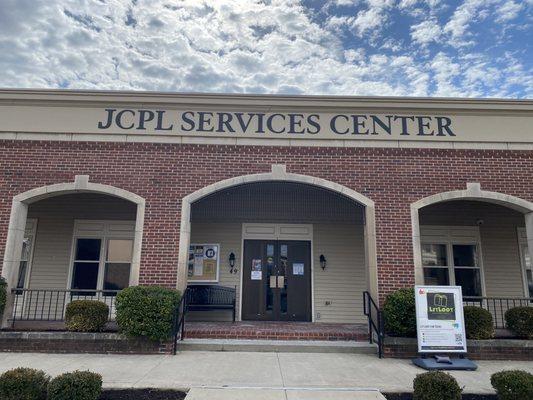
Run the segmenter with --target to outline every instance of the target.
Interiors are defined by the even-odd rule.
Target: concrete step
[[[359,390],[337,389],[294,389],[252,388],[192,388],[188,393],[185,400],[289,400],[386,400],[384,396],[377,390]]]
[[[276,352],[327,353],[344,353],[373,354],[377,354],[377,346],[368,342],[356,341],[318,341],[314,340],[310,341],[292,340],[285,341],[279,340],[245,340],[223,339],[186,339],[178,342],[178,351],[217,351],[240,352]]]

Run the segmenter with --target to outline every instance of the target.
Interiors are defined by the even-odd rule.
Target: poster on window
[[[415,295],[418,347],[419,353],[466,353],[467,349],[463,310],[462,291],[460,286],[415,286]]]
[[[218,281],[219,255],[219,244],[191,244],[189,249],[188,276],[188,282],[214,282]]]

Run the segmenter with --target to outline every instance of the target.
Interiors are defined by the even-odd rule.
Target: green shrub
[[[97,400],[100,396],[102,389],[102,379],[101,375],[87,371],[74,371],[76,372],[67,373],[60,375],[55,378],[49,383],[48,390],[48,400]]]
[[[494,334],[493,318],[490,312],[480,307],[472,306],[464,306],[464,316],[466,335],[468,339],[484,340],[492,338]]]
[[[385,323],[385,329],[388,334],[392,336],[415,337],[417,332],[416,321],[416,313],[414,289],[410,288],[404,288],[396,291],[387,296],[383,308]]]
[[[9,370],[0,376],[0,399],[5,400],[46,400],[47,388],[50,378],[43,371],[27,368],[15,368],[17,369]]]
[[[7,284],[4,278],[0,276],[0,318],[2,315],[5,307],[7,295]]]
[[[507,328],[511,330],[517,337],[529,339],[533,338],[533,307],[523,306],[525,307],[518,307],[512,308],[506,311],[505,315],[505,319]]]
[[[533,375],[525,371],[517,370],[511,370],[507,371],[503,371],[496,373],[491,376],[491,383],[495,390],[500,400],[518,400],[533,399]]]
[[[121,331],[131,336],[140,336],[147,337],[156,341],[168,339],[172,333],[172,324],[174,311],[180,300],[180,294],[178,291],[154,286],[136,286],[127,288],[118,293],[116,301],[116,319]]]
[[[448,374],[440,371],[431,371],[416,376],[413,382],[414,391],[413,400],[461,400],[461,394],[462,390],[459,386],[455,378]]]
[[[91,300],[75,300],[67,305],[65,315],[65,323],[67,330],[79,332],[98,332],[103,330],[108,320],[109,312],[109,307],[103,302]]]

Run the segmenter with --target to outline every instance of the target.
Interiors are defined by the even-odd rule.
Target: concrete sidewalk
[[[355,354],[288,353],[202,352],[180,352],[177,356],[155,355],[106,355],[72,354],[6,353],[0,353],[0,373],[13,368],[22,366],[42,369],[52,375],[75,370],[90,370],[102,374],[105,388],[170,388],[174,389],[238,387],[273,389],[377,389],[383,392],[412,392],[412,379],[423,370],[412,365],[409,360],[379,359],[375,355]],[[478,361],[479,369],[474,372],[452,372],[466,393],[493,393],[489,376],[495,372],[507,369],[523,369],[533,373],[533,363],[514,361]]]
[[[185,400],[288,400],[387,400],[384,396],[377,391],[342,390],[328,389],[324,390],[318,389],[282,389],[234,388],[219,388],[215,389],[205,388],[192,388],[188,393]]]

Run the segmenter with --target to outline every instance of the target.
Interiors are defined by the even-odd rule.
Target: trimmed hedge
[[[507,371],[503,371],[496,373],[491,376],[491,383],[495,390],[500,400],[518,400],[533,399],[533,375],[525,371],[517,370],[511,370]]]
[[[0,276],[0,318],[2,315],[5,307],[7,296],[7,284],[4,278]]]
[[[154,286],[133,286],[125,289],[118,293],[116,300],[116,319],[121,331],[131,336],[139,336],[146,337],[152,340],[157,341],[169,339],[172,333],[173,314],[180,300],[180,292],[175,290]]]
[[[417,332],[416,319],[415,294],[413,288],[402,288],[388,295],[386,298],[383,308],[385,323],[385,329],[387,333],[392,336],[409,337],[416,337]]]
[[[101,375],[87,371],[74,371],[74,372],[62,374],[53,379],[49,384],[48,389],[48,400],[98,400],[101,394],[102,388],[102,379]]]
[[[512,308],[506,311],[505,315],[505,319],[507,328],[513,332],[518,338],[533,339],[533,307],[526,307],[518,307]]]
[[[493,319],[490,312],[480,307],[472,306],[464,306],[464,315],[466,335],[468,339],[480,340],[491,339],[494,335]]]
[[[5,400],[46,400],[47,396],[47,387],[50,379],[51,378],[42,371],[29,368],[15,368],[17,369],[9,370],[0,376],[0,399]]]
[[[66,308],[65,319],[65,323],[67,331],[82,332],[99,332],[103,330],[107,324],[109,313],[109,307],[104,303],[100,301],[88,300],[75,300],[68,304]]]
[[[414,392],[413,395],[413,400],[461,400],[461,394],[462,390],[459,386],[455,378],[448,374],[440,371],[432,371],[415,376],[413,383]]]

